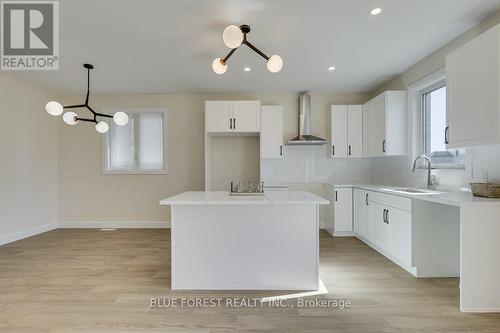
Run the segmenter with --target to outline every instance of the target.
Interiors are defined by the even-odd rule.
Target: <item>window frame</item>
[[[420,151],[420,155],[426,154],[425,148],[426,144],[426,129],[425,122],[426,124],[425,96],[429,93],[447,86],[446,77],[443,72],[438,72],[436,78],[430,82],[422,83],[422,88],[418,90],[418,105],[417,110],[419,113],[418,120],[419,132],[419,138],[417,143],[418,151]],[[465,163],[432,163],[431,166],[432,169],[458,169],[462,170],[465,169]],[[425,169],[428,167],[420,165],[419,168],[421,169]]]
[[[104,175],[157,175],[168,174],[167,155],[167,128],[166,124],[167,120],[167,109],[161,108],[146,108],[142,109],[107,109],[102,111],[108,114],[113,114],[118,111],[126,112],[129,117],[134,119],[134,147],[135,167],[132,169],[110,169],[109,166],[110,158],[109,135],[110,131],[103,135],[102,146],[103,146],[102,153],[102,171]],[[139,161],[140,151],[140,114],[144,114],[146,113],[153,113],[161,115],[162,127],[162,145],[163,169],[141,169]]]

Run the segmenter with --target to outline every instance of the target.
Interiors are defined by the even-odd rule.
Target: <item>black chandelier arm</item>
[[[264,59],[269,60],[269,57],[257,48],[252,44],[245,38],[242,44],[244,44],[246,45],[254,51],[264,58]]]
[[[90,67],[87,67],[87,92],[85,101],[85,105],[88,106],[90,94]]]
[[[225,63],[226,63],[226,62],[233,54],[238,48],[235,48],[231,50],[223,60],[222,58],[222,62]]]
[[[77,108],[83,108],[87,106],[84,104],[82,105],[77,105],[63,106],[64,109]]]
[[[89,106],[87,104],[86,108],[90,110],[93,114],[95,119],[96,117],[97,116],[111,118],[113,118],[113,116],[111,115],[104,114],[96,112]]]
[[[76,122],[77,121],[92,122],[97,124],[98,122],[96,121],[98,120],[85,118],[75,117]]]

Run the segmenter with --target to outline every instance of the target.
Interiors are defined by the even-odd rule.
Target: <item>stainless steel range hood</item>
[[[299,145],[303,146],[308,145],[322,145],[328,143],[328,141],[324,139],[311,135],[311,96],[308,94],[301,94],[299,100],[299,135],[292,139],[287,142],[287,145]]]

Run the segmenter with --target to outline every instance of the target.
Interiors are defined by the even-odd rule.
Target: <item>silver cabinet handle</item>
[[[233,118],[233,129],[236,129],[236,120],[237,119]]]
[[[445,131],[445,144],[449,144],[449,131],[450,127],[448,126],[446,126]]]
[[[332,145],[332,156],[336,155],[335,154],[335,147],[336,146]]]
[[[230,118],[229,121],[229,128],[232,129],[232,118]]]
[[[333,191],[335,192],[335,200],[337,203],[338,199],[337,190]]]
[[[383,221],[385,224],[386,220],[385,217],[386,209],[384,209],[383,212]]]
[[[348,148],[348,155],[351,156],[351,145],[349,145]]]
[[[280,156],[283,156],[283,147],[281,144],[280,149]]]
[[[389,224],[390,223],[389,218],[389,210],[386,210],[386,223]]]
[[[366,192],[365,198],[366,206],[369,206],[368,199],[369,194],[367,193]]]
[[[386,140],[383,140],[382,145],[382,150],[385,154],[386,150]]]

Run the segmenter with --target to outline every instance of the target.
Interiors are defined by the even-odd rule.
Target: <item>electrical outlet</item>
[[[488,171],[487,169],[483,169],[481,170],[480,171],[480,181],[483,182],[488,182]]]

